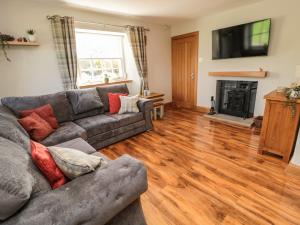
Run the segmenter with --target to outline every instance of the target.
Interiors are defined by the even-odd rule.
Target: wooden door
[[[192,33],[186,34],[178,36],[172,38],[172,100],[174,104],[178,107],[191,108],[195,108],[197,103],[197,89],[198,67],[198,32],[194,32]]]

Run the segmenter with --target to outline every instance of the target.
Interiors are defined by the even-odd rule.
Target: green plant
[[[7,61],[11,62],[11,61],[7,54],[6,49],[7,48],[9,47],[8,42],[9,41],[13,41],[14,39],[14,37],[10,35],[4,34],[3,35],[0,31],[0,42],[1,48]]]
[[[300,86],[299,84],[295,84],[291,87],[286,89],[285,92],[285,96],[288,98],[289,102],[287,102],[287,106],[289,106],[291,107],[291,111],[292,117],[295,117],[296,113],[296,110],[297,104],[296,100],[300,98]]]
[[[32,35],[36,34],[35,33],[35,31],[36,30],[31,29],[27,30],[27,34]]]

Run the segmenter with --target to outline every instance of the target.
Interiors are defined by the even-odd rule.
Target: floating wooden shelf
[[[12,41],[8,41],[7,44],[11,46],[39,46],[39,43],[37,42],[24,42]]]
[[[209,76],[219,76],[236,77],[251,77],[262,78],[266,77],[268,72],[266,71],[261,70],[259,71],[236,71],[216,72],[209,72]]]

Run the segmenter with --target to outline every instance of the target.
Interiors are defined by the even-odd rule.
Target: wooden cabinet
[[[282,156],[285,162],[289,162],[294,146],[297,135],[298,128],[299,124],[300,108],[300,99],[293,103],[286,98],[283,93],[278,93],[274,91],[265,96],[266,102],[263,123],[261,133],[259,149],[259,153],[262,154],[265,152],[270,152]]]

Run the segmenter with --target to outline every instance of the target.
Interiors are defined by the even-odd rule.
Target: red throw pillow
[[[49,123],[52,128],[54,129],[58,128],[58,122],[54,114],[54,112],[52,106],[49,104],[36,108],[28,110],[24,110],[20,112],[21,117],[25,117],[30,115],[30,114],[34,112],[36,113],[42,118]]]
[[[37,114],[34,112],[30,114],[30,115],[18,120],[19,122],[29,134],[32,139],[39,142],[41,141],[49,135],[54,131],[52,127],[43,119]]]
[[[41,170],[42,174],[46,177],[50,184],[53,190],[61,186],[67,182],[67,179],[56,164],[54,160],[46,147],[43,145],[33,141],[31,141],[31,153],[32,159],[35,165]]]
[[[119,96],[128,96],[128,94],[116,93],[108,93],[109,105],[109,107],[110,113],[115,114],[113,113],[118,113],[120,109],[121,105],[121,102]]]

